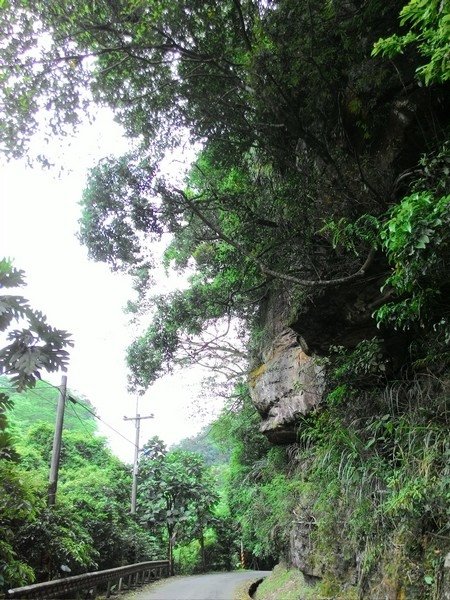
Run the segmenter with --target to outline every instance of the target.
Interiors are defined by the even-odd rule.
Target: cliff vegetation
[[[230,404],[213,428],[216,440],[232,452],[224,482],[230,514],[238,524],[249,564],[270,565],[282,555],[323,598],[442,598],[449,585],[444,567],[450,541],[449,350],[450,159],[448,142],[450,16],[448,3],[437,0],[316,0],[243,0],[174,2],[141,0],[45,1],[10,0],[1,4],[2,48],[2,146],[9,156],[24,155],[45,111],[48,136],[65,134],[97,104],[110,106],[132,142],[130,153],[119,158],[107,157],[91,170],[81,202],[80,238],[93,258],[134,275],[138,298],[128,309],[138,316],[150,310],[152,323],[129,348],[128,361],[134,388],[140,392],[177,365],[207,364],[219,384],[225,376]],[[163,259],[166,266],[189,274],[189,286],[162,296],[153,291],[151,242],[171,237]],[[186,174],[166,173],[163,159],[183,146],[194,156]]]

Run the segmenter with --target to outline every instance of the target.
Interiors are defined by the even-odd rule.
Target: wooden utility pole
[[[124,417],[124,421],[125,420],[135,421],[136,434],[135,435],[135,447],[133,469],[132,489],[131,496],[131,508],[130,512],[133,516],[136,512],[137,487],[138,465],[139,454],[140,424],[141,419],[149,419],[154,417],[153,414],[146,416],[140,416],[137,412],[135,417]]]
[[[63,374],[59,391],[59,397],[58,402],[54,436],[50,470],[48,492],[48,506],[54,506],[56,502],[56,496],[60,458],[63,425],[67,383],[67,376]]]

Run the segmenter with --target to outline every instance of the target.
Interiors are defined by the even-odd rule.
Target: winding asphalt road
[[[248,585],[257,580],[269,575],[270,571],[238,571],[229,573],[218,573],[203,575],[183,577],[176,577],[161,581],[145,586],[138,591],[124,596],[128,600],[233,600],[235,592],[244,582],[248,582]]]

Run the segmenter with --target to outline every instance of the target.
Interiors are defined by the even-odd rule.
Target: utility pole
[[[124,417],[124,420],[131,421],[135,421],[135,427],[136,431],[135,438],[135,447],[133,469],[132,489],[131,496],[131,508],[130,512],[132,515],[136,514],[137,483],[138,469],[138,462],[140,447],[139,449],[140,429],[140,421],[143,419],[149,419],[154,417],[153,413],[147,416],[142,416],[137,412],[138,408],[138,405],[136,405],[136,417]]]
[[[62,375],[61,384],[59,390],[59,397],[58,402],[54,436],[50,470],[48,492],[48,506],[54,506],[56,501],[56,496],[61,447],[63,425],[65,404],[67,384],[67,375]]]

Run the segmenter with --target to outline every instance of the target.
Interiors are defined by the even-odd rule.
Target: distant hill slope
[[[182,439],[181,441],[171,447],[171,449],[179,449],[200,454],[204,459],[206,464],[210,466],[224,464],[228,462],[230,457],[229,454],[218,448],[214,443],[209,436],[209,432],[210,426],[205,426],[198,434],[194,436]]]
[[[6,411],[10,425],[25,429],[38,422],[54,424],[59,393],[58,389],[46,381],[38,381],[35,387],[19,393],[15,391],[7,377],[0,376],[0,390],[8,392],[14,403],[13,409]],[[75,431],[94,433],[97,429],[96,419],[79,405],[83,405],[93,411],[94,409],[87,399],[81,399],[75,396],[77,403],[73,403],[68,399],[66,403],[66,408],[64,420],[64,428]],[[68,397],[74,397],[74,393],[68,392]]]

